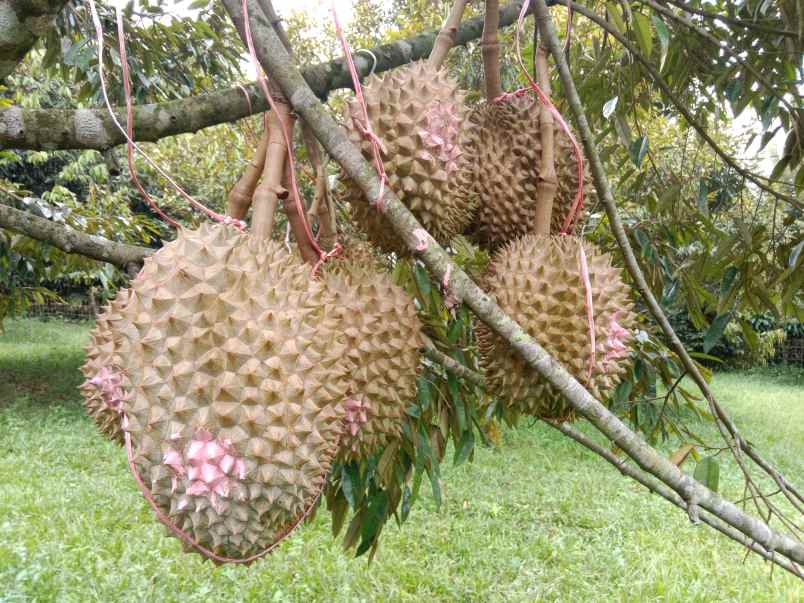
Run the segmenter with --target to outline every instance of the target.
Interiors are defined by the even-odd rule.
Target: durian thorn
[[[539,116],[541,145],[541,159],[539,171],[534,229],[535,234],[550,235],[551,224],[554,200],[558,185],[555,167],[555,154],[554,117],[548,107],[539,103],[540,112]],[[535,52],[534,65],[535,63],[537,83],[547,97],[551,94],[550,79],[547,60],[547,49],[540,44]]]
[[[253,236],[259,239],[269,239],[272,234],[278,199],[277,190],[282,189],[282,179],[287,158],[287,148],[283,134],[283,128],[292,136],[295,119],[290,110],[289,106],[283,102],[277,102],[277,111],[271,111],[268,116],[267,128],[268,132],[268,142],[266,148],[262,180],[253,194],[254,206],[252,221],[252,230]]]
[[[238,181],[229,192],[227,199],[227,212],[229,216],[241,220],[245,219],[252,202],[253,195],[264,167],[266,150],[268,143],[268,132],[266,127],[263,131],[253,158],[249,163]]]
[[[428,59],[429,65],[436,69],[440,68],[446,58],[448,53],[454,44],[460,22],[468,0],[455,0],[449,15],[436,38],[434,46]]]
[[[498,32],[499,26],[499,0],[486,0],[485,7],[484,23],[481,44],[484,73],[485,91],[487,100],[492,101],[502,95],[503,91],[501,83],[500,70],[500,48]]]
[[[315,266],[319,260],[319,256],[314,249],[305,229],[304,216],[299,213],[295,204],[295,200],[289,195],[285,195],[282,199],[283,207],[287,217],[288,223],[295,239],[300,253],[303,260],[311,265]],[[290,177],[290,164],[285,165],[285,183],[289,185]]]

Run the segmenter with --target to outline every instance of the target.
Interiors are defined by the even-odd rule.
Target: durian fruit
[[[540,118],[541,105],[533,95],[523,95],[479,104],[470,114],[469,142],[466,150],[473,160],[471,170],[473,189],[479,200],[479,207],[470,231],[479,243],[490,249],[495,249],[521,236],[535,232],[536,207],[538,195],[538,181],[542,149]],[[557,122],[554,126],[555,166],[558,184],[553,203],[550,233],[558,234],[575,198],[578,186],[577,160],[570,139]],[[585,185],[585,193],[589,193],[591,188]]]
[[[401,68],[368,77],[363,88],[371,128],[382,144],[381,155],[389,186],[438,242],[445,243],[469,224],[476,206],[476,197],[470,193],[471,178],[465,148],[464,133],[468,124],[464,96],[445,69],[434,67],[425,61],[418,61]],[[345,179],[344,200],[350,202],[355,220],[373,242],[385,251],[408,253],[405,244],[390,229],[378,209],[367,202],[360,188],[352,180]],[[372,145],[366,136],[363,112],[356,100],[348,104],[346,124],[349,138],[360,147],[365,158],[372,162]]]
[[[416,380],[420,370],[421,350],[424,344],[413,300],[402,288],[394,284],[390,274],[382,268],[369,248],[356,244],[347,245],[343,256],[325,265],[324,280],[329,289],[336,294],[338,304],[345,312],[344,331],[347,347],[346,355],[353,367],[348,379],[345,407],[344,429],[339,456],[340,460],[365,459],[375,454],[400,435],[405,410],[416,395]]]
[[[182,231],[177,239],[146,260],[143,270],[132,283],[127,302],[120,310],[120,319],[110,322],[115,344],[129,351],[122,370],[122,388],[129,393],[124,403],[125,428],[131,435],[135,466],[162,513],[200,545],[225,557],[243,559],[262,551],[284,535],[301,520],[319,495],[334,457],[341,432],[348,362],[341,313],[334,296],[320,280],[312,279],[310,267],[275,241],[259,240],[224,226],[202,226],[198,231]]]
[[[97,318],[95,326],[90,335],[90,343],[85,347],[86,359],[81,369],[86,379],[80,386],[85,402],[85,410],[95,423],[101,433],[109,439],[119,444],[123,444],[122,418],[123,402],[128,395],[122,385],[121,365],[125,355],[115,344],[110,324],[120,319],[119,308],[126,303],[129,290],[124,288]]]
[[[599,399],[605,399],[621,380],[627,368],[635,321],[629,290],[617,267],[612,266],[610,255],[601,252],[591,243],[572,236],[543,236],[529,235],[514,241],[496,253],[484,278],[484,288],[494,297],[501,308]],[[524,414],[555,420],[571,420],[575,415],[554,386],[534,370],[503,340],[481,323],[478,327],[478,343],[489,389],[498,393],[510,414]],[[585,251],[592,294],[595,330],[595,366],[589,378],[590,342],[584,284],[581,278],[579,247],[582,243]]]

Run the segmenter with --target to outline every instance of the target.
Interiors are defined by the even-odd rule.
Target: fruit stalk
[[[500,48],[498,32],[500,19],[498,0],[486,0],[484,22],[481,44],[484,72],[485,91],[487,100],[492,101],[503,93],[500,72]]]
[[[227,197],[227,214],[236,219],[244,220],[252,203],[252,198],[264,168],[266,151],[268,144],[268,130],[265,126],[253,158],[246,168],[238,181],[232,188]]]
[[[555,164],[554,117],[547,106],[540,104],[540,114],[541,160],[537,188],[536,212],[534,229],[536,234],[549,235],[550,231],[554,199],[558,185]],[[540,45],[536,50],[535,59],[536,76],[538,84],[546,95],[550,96],[551,90],[547,59],[547,49]]]
[[[283,126],[291,137],[295,120],[290,111],[289,106],[283,102],[277,102],[277,111],[269,111],[267,123],[268,138],[262,175],[262,180],[253,194],[254,206],[252,221],[252,232],[255,237],[262,239],[267,239],[271,237],[278,200],[288,197],[288,191],[281,185],[287,157],[287,149],[283,134]]]
[[[455,43],[458,28],[468,0],[455,0],[448,17],[437,36],[432,50],[428,60],[429,64],[436,69],[442,65],[449,51]]]

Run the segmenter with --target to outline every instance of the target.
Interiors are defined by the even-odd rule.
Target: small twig
[[[228,215],[237,219],[244,220],[252,203],[252,198],[265,165],[265,160],[268,144],[268,131],[266,127],[261,136],[253,158],[249,163],[238,181],[229,192],[227,199]]]
[[[448,17],[437,36],[432,50],[428,60],[429,64],[436,69],[442,65],[448,53],[455,43],[458,28],[468,0],[455,0]]]
[[[555,166],[555,136],[554,117],[548,107],[539,103],[539,117],[541,145],[541,162],[539,168],[535,212],[534,233],[542,235],[550,235],[554,200],[558,185],[558,181]],[[548,69],[547,50],[540,44],[534,51],[537,83],[547,97],[551,95],[550,75]]]
[[[549,421],[543,421],[548,425],[556,429],[604,459],[612,465],[622,474],[638,482],[650,490],[682,509],[688,510],[689,505],[682,500],[677,494],[662,484],[650,478],[642,471],[626,463],[626,459],[619,458],[609,450],[601,446],[566,423],[556,423]],[[698,519],[732,539],[746,547],[747,552],[753,551],[767,560],[771,561],[797,577],[804,578],[801,570],[796,563],[780,557],[751,540],[738,531],[707,513],[699,508],[698,513]]]
[[[648,58],[644,57],[628,39],[602,17],[582,5],[570,0],[554,0],[559,4],[570,7],[605,30],[623,46],[640,62],[656,84],[707,144],[723,161],[741,175],[763,190],[799,209],[804,209],[804,205],[792,196],[776,191],[769,185],[764,183],[762,178],[738,164],[736,160],[720,147],[695,117],[692,112],[675,94],[667,83]]]
[[[760,32],[796,38],[798,37],[797,32],[764,26],[752,21],[744,20],[730,17],[716,13],[712,13],[687,4],[678,0],[665,0],[688,13],[697,14],[711,20],[717,20],[732,25]]]
[[[287,156],[287,146],[283,135],[282,124],[291,137],[295,120],[288,107],[284,102],[277,102],[278,111],[269,111],[267,123],[268,139],[261,183],[256,187],[253,197],[254,207],[252,217],[252,234],[257,238],[269,239],[272,235],[276,209],[280,198],[284,199],[288,197],[288,191],[282,185],[283,178]]]

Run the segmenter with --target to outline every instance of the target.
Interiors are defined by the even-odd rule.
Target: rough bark
[[[91,235],[14,208],[0,202],[0,227],[11,230],[50,244],[68,253],[76,253],[98,260],[111,263],[125,270],[142,263],[145,257],[157,250],[112,241],[95,235]]]
[[[105,109],[25,109],[15,106],[0,111],[0,149],[26,149],[43,150],[66,149],[106,149],[126,142]],[[138,141],[155,141],[165,137],[195,131],[215,125],[233,121],[268,110],[267,104],[256,83],[244,85],[249,97],[248,101],[239,87],[162,103],[134,106],[134,139]],[[379,73],[428,57],[433,47],[437,32],[428,32],[371,49],[377,60],[375,72]],[[333,90],[352,87],[351,80],[343,58],[302,69],[304,78],[317,97],[324,99]],[[466,20],[456,31],[455,45],[463,45],[480,37],[483,25],[483,17]],[[522,4],[521,0],[506,5],[500,12],[500,27],[507,26],[515,22]],[[374,60],[365,53],[354,54],[355,65],[361,76],[367,76]],[[120,123],[126,123],[125,108],[119,107],[115,112]]]
[[[11,74],[40,37],[44,35],[53,26],[55,18],[66,4],[68,0],[0,0],[0,80],[4,79]]]
[[[479,318],[513,347],[529,365],[553,384],[564,396],[567,402],[636,462],[642,469],[660,479],[686,501],[689,511],[693,516],[699,507],[707,510],[764,547],[799,563],[804,562],[804,545],[787,535],[776,532],[764,522],[747,514],[683,472],[666,458],[648,445],[593,396],[514,321],[450,259],[449,255],[430,236],[426,246],[421,250],[422,226],[392,191],[385,187],[384,215],[397,234],[425,263],[439,281],[448,278],[450,288],[456,298],[465,302]],[[350,141],[322,105],[293,64],[273,29],[253,1],[249,0],[251,29],[259,60],[294,108],[307,122],[331,157],[337,161],[351,179],[361,187],[369,200],[375,200],[380,192],[380,183],[372,167]],[[239,32],[243,36],[243,15],[239,0],[224,0],[224,4]],[[547,10],[543,2],[538,2],[537,6]]]

